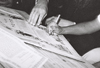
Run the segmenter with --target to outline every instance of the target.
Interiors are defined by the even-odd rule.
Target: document
[[[62,55],[75,58],[77,59],[81,59],[76,57],[75,57],[68,48],[63,46],[64,45],[65,45],[61,39],[57,36],[53,36],[48,34],[45,29],[47,28],[43,26],[42,25],[38,27],[33,26],[28,24],[28,23],[21,15],[17,13],[17,16],[16,13],[12,12],[14,10],[10,11],[9,9],[8,13],[6,10],[8,9],[5,10],[1,8],[0,11],[0,27],[5,30],[16,36],[21,39],[26,43],[34,45],[42,48],[43,49],[48,50],[48,51],[56,53]]]
[[[5,31],[0,28],[0,60],[5,63],[10,65],[14,68],[33,68],[34,67],[35,68],[36,67],[36,63],[37,64],[41,61],[43,61],[43,64],[47,59],[48,58],[41,56],[43,55],[39,55],[39,53],[35,50],[31,48],[27,45],[21,40],[13,35]]]
[[[15,11],[15,10],[7,8],[0,7],[0,36],[1,36],[0,38],[1,42],[0,44],[2,44],[0,48],[3,48],[1,49],[0,50],[0,56],[1,54],[0,58],[2,64],[4,64],[0,66],[8,66],[7,68],[37,68],[42,66],[47,60],[48,59],[39,53],[33,48],[29,46],[26,45],[28,45],[35,46],[43,49],[44,50],[60,55],[67,57],[72,64],[72,65],[76,64],[74,65],[80,64],[79,68],[81,66],[83,68],[87,67],[88,68],[90,67],[95,68],[90,64],[86,62],[88,61],[86,61],[80,56],[78,54],[71,46],[66,45],[65,41],[66,42],[68,41],[64,40],[63,40],[59,37],[61,36],[55,36],[49,35],[46,31],[46,27],[41,25],[42,26],[36,27],[31,25],[27,22],[25,18]],[[9,66],[10,64],[12,66]],[[71,62],[76,62],[74,63]],[[8,10],[10,11],[7,11]]]
[[[0,30],[0,63],[1,61],[0,66],[0,68],[38,68],[42,67],[44,63],[49,59],[47,58],[38,52],[33,48],[32,48],[26,44],[20,39],[15,35],[14,36],[15,31],[16,31],[18,30],[14,30],[18,28],[18,29],[21,29],[17,27],[19,26],[14,24],[16,23],[12,23],[15,22],[17,23],[17,21],[13,20],[12,17],[10,19],[9,14],[10,16],[9,12],[4,11],[6,10],[1,10],[0,13],[0,27],[1,25]],[[11,13],[12,16],[16,14],[14,14],[12,15]],[[14,18],[16,18],[15,16]],[[6,30],[7,28],[7,32]],[[11,30],[11,34],[10,32]],[[3,12],[5,13],[2,13]]]

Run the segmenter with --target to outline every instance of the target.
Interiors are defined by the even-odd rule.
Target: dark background
[[[34,7],[35,1],[36,0],[13,0],[13,4],[12,8],[24,11],[28,13],[30,13],[33,7]],[[50,15],[48,16],[53,16],[59,13],[60,10],[57,10],[61,8],[63,4],[63,0],[50,0],[48,6],[49,10],[48,8],[49,12],[47,13]],[[17,3],[18,1],[18,5]]]
[[[34,6],[35,2],[35,0],[13,0],[13,3],[12,8],[24,11],[28,13],[32,12],[31,11]]]

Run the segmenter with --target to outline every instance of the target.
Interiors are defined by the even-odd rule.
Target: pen
[[[54,19],[55,24],[57,24],[59,20],[61,15],[59,14],[56,19],[55,21]],[[49,35],[51,35],[53,31],[52,28],[49,33]]]
[[[59,20],[61,15],[59,14],[56,19],[55,22],[57,24]]]

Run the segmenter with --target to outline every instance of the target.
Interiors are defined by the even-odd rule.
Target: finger
[[[37,13],[38,12],[34,12],[34,13],[31,18],[30,23],[31,25],[35,25],[36,21],[35,23],[37,16],[38,18]]]
[[[52,32],[52,36],[53,35],[57,36],[58,35],[54,29]]]
[[[54,32],[53,35],[57,36],[58,34]]]
[[[38,26],[40,25],[43,18],[43,16],[41,15],[39,15],[39,19],[37,23],[37,27]]]
[[[32,10],[32,12],[30,14],[28,21],[30,23],[32,19],[33,14],[34,16],[35,10]]]
[[[34,13],[30,15],[29,21],[28,21],[31,25],[32,23],[32,22],[36,13],[34,10]]]
[[[51,36],[52,30],[53,30],[51,26],[49,26],[48,29],[49,32],[48,32]]]
[[[35,26],[36,24],[37,26],[38,17],[39,19],[39,15],[40,14],[36,13],[32,21],[33,23],[31,24]]]
[[[49,29],[53,30],[52,31],[52,33],[50,34],[55,35],[59,35],[57,34],[58,32],[57,33],[58,29],[57,24],[52,24],[54,25],[51,25]]]
[[[47,15],[46,13],[43,17],[43,20]]]
[[[52,35],[52,31],[54,30],[49,29],[49,35]]]

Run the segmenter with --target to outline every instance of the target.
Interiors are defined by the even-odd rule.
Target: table
[[[35,46],[27,44],[28,45],[35,49],[40,53],[48,58],[48,61],[41,67],[44,68],[94,68],[94,67],[80,56],[79,55],[70,44],[64,37],[63,35],[59,35],[59,37],[63,42],[63,43],[67,45],[64,47],[67,47],[73,55],[73,56],[77,57],[82,60],[83,60],[83,62],[79,61],[76,60],[66,56],[57,54],[57,53],[49,51],[49,50],[39,48]],[[8,12],[12,12],[10,13],[14,12],[16,14],[12,14],[14,15],[21,14],[19,15],[23,16],[23,20],[25,20],[30,16],[28,14],[22,11],[16,10],[12,9],[14,10],[8,8],[6,9],[2,7],[0,7],[1,10],[2,8],[1,12],[3,9],[6,13],[6,10]],[[26,29],[21,29],[23,30],[27,29],[25,28]],[[23,26],[19,27],[22,28],[22,27]]]
[[[49,58],[47,62],[41,67],[44,68],[95,68],[93,66],[86,61],[87,62],[85,67],[83,62],[79,62],[77,61],[64,56],[59,55],[48,51],[42,50],[44,49],[40,49],[36,47],[35,48],[36,50],[48,58]],[[66,40],[67,42],[65,43],[69,46],[70,50],[71,48],[72,50],[74,54],[74,55],[79,56],[71,46],[69,42]],[[62,36],[61,37],[64,41],[64,37]]]

